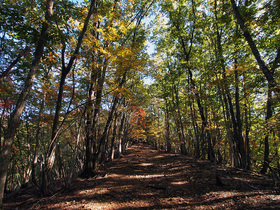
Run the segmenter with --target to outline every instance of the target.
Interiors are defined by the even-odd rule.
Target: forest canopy
[[[46,194],[51,181],[58,178],[64,179],[66,184],[73,176],[90,177],[94,175],[102,163],[118,158],[132,142],[146,142],[166,152],[174,152],[240,168],[268,173],[268,169],[279,176],[280,167],[279,152],[280,116],[279,112],[280,18],[280,5],[278,0],[253,1],[249,0],[209,0],[205,1],[199,0],[67,0],[1,0],[0,5],[0,115],[0,200],[2,205],[4,192],[13,191],[29,184],[33,184]]]

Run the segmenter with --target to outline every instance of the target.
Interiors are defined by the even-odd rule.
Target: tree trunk
[[[32,170],[31,174],[32,178],[32,181],[35,186],[38,186],[36,175],[36,167],[38,160],[38,155],[40,143],[40,139],[42,126],[42,115],[45,103],[46,96],[46,92],[47,91],[43,90],[43,97],[41,102],[39,111],[38,116],[38,120],[36,132],[35,138],[36,140],[34,152],[32,163]],[[46,76],[47,78],[47,75]]]
[[[76,139],[74,152],[71,167],[70,165],[70,170],[68,180],[67,186],[69,186],[69,185],[71,181],[71,179],[74,173],[74,169],[76,165],[77,161],[78,147],[79,141],[80,143],[81,131],[82,121],[84,117],[84,114],[83,114],[79,122],[78,127]]]
[[[96,132],[96,126],[97,118],[100,108],[101,98],[103,89],[104,77],[106,68],[103,66],[103,74],[101,73],[101,69],[98,65],[98,48],[95,44],[95,48],[92,53],[93,53],[92,62],[93,64],[91,72],[90,82],[87,99],[86,114],[86,124],[85,128],[86,136],[86,153],[84,167],[81,177],[90,177],[94,175],[93,171],[94,169],[94,164],[93,162],[96,144],[95,142]],[[93,29],[92,36],[97,40],[99,40],[99,33]],[[94,27],[99,28],[99,24],[97,22],[93,22]],[[94,104],[94,91],[96,91],[96,99]],[[95,110],[93,110],[95,106]]]
[[[94,170],[94,155],[96,151],[95,133],[96,133],[97,120],[100,110],[102,98],[103,88],[107,66],[107,60],[106,60],[103,66],[102,70],[98,68],[98,72],[95,73],[97,77],[96,76],[97,82],[96,89],[96,95],[95,99],[93,117],[91,112],[89,109],[87,115],[87,119],[86,134],[87,132],[86,141],[86,155],[84,167],[81,177],[90,177],[95,175]],[[89,103],[89,104],[88,108],[92,109],[92,107],[93,95],[92,96],[92,100],[87,102]],[[89,91],[89,95],[90,94],[93,94],[93,89]]]
[[[235,97],[236,115],[237,133],[238,138],[236,139],[238,140],[237,143],[238,151],[240,154],[240,167],[242,168],[246,168],[247,163],[246,162],[246,153],[244,145],[244,141],[242,133],[243,133],[242,128],[242,124],[240,111],[239,98],[239,79],[237,67],[237,60],[235,57],[235,72],[234,70],[235,76]]]
[[[118,135],[117,148],[116,157],[119,157],[117,158],[121,157],[122,151],[123,153],[122,146],[122,140],[124,137],[124,126],[126,115],[127,114],[123,113],[122,116],[119,129],[118,130]]]
[[[118,93],[117,95],[114,96],[111,109],[109,114],[107,120],[102,136],[101,136],[98,148],[94,162],[94,171],[97,171],[99,168],[99,163],[101,159],[103,153],[105,152],[105,148],[106,140],[108,134],[108,130],[112,121],[114,113],[115,113],[117,105],[118,105],[119,97]],[[119,88],[123,88],[122,87],[126,81],[126,75],[127,71],[125,71],[123,75],[122,79],[119,85]]]
[[[226,72],[225,61],[223,55],[223,51],[221,41],[221,35],[219,29],[219,27],[217,21],[217,11],[215,11],[216,25],[216,29],[217,47],[218,51],[216,56],[221,65],[223,81],[224,81],[224,88],[225,94],[224,100],[226,107],[229,111],[232,123],[233,131],[233,139],[230,138],[230,148],[233,162],[235,167],[245,168],[246,164],[246,156],[244,146],[244,142],[242,134],[242,126],[240,113],[239,102],[239,93],[238,80],[238,76],[236,68],[237,68],[237,62],[235,59],[235,70],[236,96],[236,116],[235,114],[231,96],[227,82],[227,77]]]
[[[264,160],[263,165],[261,171],[262,175],[263,174],[267,173],[267,171],[269,167],[269,129],[268,127],[267,134],[264,140],[265,144],[264,155]],[[270,86],[269,85],[268,90],[267,105],[266,122],[267,124],[272,115],[273,112],[272,107],[272,91]]]
[[[165,119],[166,135],[166,152],[169,152],[167,153],[171,152],[171,148],[170,133],[170,124],[169,119],[170,121],[170,117],[169,114],[170,116],[169,109],[167,100],[165,97]]]
[[[115,150],[116,146],[115,142],[117,130],[117,122],[118,116],[116,113],[115,116],[113,130],[111,142],[110,157],[111,162],[113,159],[114,161],[115,154]]]
[[[178,115],[178,120],[181,133],[180,145],[181,147],[181,154],[186,155],[187,155],[186,144],[184,128],[182,120],[181,111],[179,106],[180,102],[179,103],[178,89],[175,85],[173,81],[173,86],[175,93],[175,98],[176,104]]]
[[[250,149],[249,133],[250,131],[250,125],[249,121],[251,117],[250,106],[250,104],[248,108],[248,102],[246,98],[245,109],[245,137],[246,153],[246,165],[247,163],[246,168],[248,170],[250,170],[251,166]]]
[[[0,209],[3,204],[4,188],[6,180],[7,175],[8,167],[10,160],[11,149],[14,137],[20,123],[20,117],[24,109],[27,98],[31,90],[35,76],[40,60],[42,56],[45,44],[48,38],[51,19],[53,14],[53,0],[47,0],[45,17],[46,21],[44,21],[38,43],[37,44],[36,49],[34,53],[34,59],[33,59],[29,73],[25,82],[25,85],[17,101],[16,107],[11,116],[8,123],[8,127],[4,137],[3,147],[1,148],[0,161],[2,163],[2,167],[0,167]]]

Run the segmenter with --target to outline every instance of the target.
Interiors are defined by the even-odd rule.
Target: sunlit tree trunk
[[[116,144],[115,142],[117,134],[117,126],[118,116],[116,113],[115,116],[113,127],[112,137],[111,142],[110,155],[110,159],[111,161],[114,160],[115,154]]]

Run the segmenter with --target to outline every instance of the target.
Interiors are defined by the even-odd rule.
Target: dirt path
[[[27,194],[19,195],[17,199],[9,199],[4,206],[8,209],[17,207],[20,209],[263,209],[280,208],[280,200],[279,191],[272,187],[273,181],[262,175],[223,166],[218,166],[218,173],[224,185],[225,186],[217,186],[214,173],[215,169],[213,165],[204,160],[196,160],[190,157],[180,155],[161,153],[157,150],[153,150],[150,146],[140,144],[131,146],[121,159],[116,160],[101,171],[99,176],[91,179],[77,179],[72,182],[70,189],[57,193],[51,197],[43,198],[35,197]]]

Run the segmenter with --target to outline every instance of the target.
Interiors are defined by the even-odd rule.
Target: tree
[[[41,31],[40,37],[37,43],[36,49],[33,56],[34,56],[30,69],[29,73],[25,81],[25,85],[17,101],[16,107],[10,117],[7,130],[5,134],[3,146],[1,149],[1,154],[0,159],[3,164],[0,170],[0,203],[1,207],[4,193],[4,189],[8,168],[13,140],[15,136],[16,131],[20,123],[20,117],[22,113],[26,103],[27,97],[30,92],[39,63],[43,53],[44,47],[49,35],[50,24],[53,14],[53,0],[47,0],[45,16],[46,21],[43,23]]]

